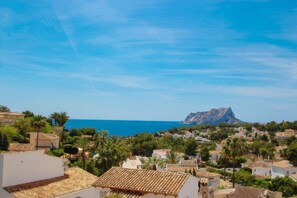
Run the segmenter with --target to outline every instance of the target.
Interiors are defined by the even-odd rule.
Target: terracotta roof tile
[[[95,187],[107,188],[121,190],[145,193],[151,193],[169,195],[177,196],[180,190],[190,175],[183,173],[175,173],[164,171],[147,170],[133,169],[128,169],[116,167],[112,167],[112,168],[100,177],[94,184]]]
[[[205,171],[200,171],[196,172],[196,174],[197,177],[207,178],[211,178],[221,176],[221,175],[216,173]]]
[[[187,171],[187,172],[191,170],[192,172],[193,170],[194,168],[197,173],[198,171],[197,167],[189,166],[182,166],[179,164],[167,164],[167,171],[174,172],[183,172]]]
[[[115,196],[119,196],[123,198],[141,198],[145,195],[142,193],[133,192],[119,191],[109,191],[111,192],[107,192],[103,197],[104,198],[110,198]]]
[[[13,197],[18,198],[52,198],[61,195],[81,190],[91,188],[93,183],[96,181],[97,177],[79,168],[71,168],[66,171],[64,176],[50,179],[33,182],[14,186],[6,187],[5,190],[9,192]]]

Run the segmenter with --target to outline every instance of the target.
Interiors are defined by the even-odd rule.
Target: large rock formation
[[[233,124],[239,123],[243,123],[242,121],[236,118],[231,108],[229,107],[230,108],[226,108],[212,109],[209,111],[204,112],[190,113],[183,122],[183,123],[188,124],[195,124],[214,125],[218,125],[222,123]]]

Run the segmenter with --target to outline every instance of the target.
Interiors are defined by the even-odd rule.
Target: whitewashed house
[[[278,176],[281,177],[289,176],[293,174],[297,173],[297,167],[296,167],[291,164],[290,164],[288,160],[284,160],[277,162],[273,164],[272,163],[272,168],[271,170],[272,174],[272,178],[274,178]]]
[[[246,163],[242,166],[245,167],[247,167],[251,169],[252,171],[252,175],[264,177],[271,177],[272,173],[271,174],[272,170],[271,172],[272,167],[272,163],[263,161],[255,161],[257,162],[252,162]]]
[[[153,150],[152,157],[156,157],[158,159],[164,159],[165,161],[167,153],[171,151],[170,149],[159,149],[157,150]]]
[[[100,194],[99,198],[102,198],[103,196],[118,195],[122,195],[123,197],[148,198],[198,198],[198,179],[188,174],[182,173],[176,173],[165,171],[146,170],[134,169],[128,169],[116,167],[112,167],[112,168],[101,176],[94,184],[95,187],[100,190]]]
[[[138,156],[131,156],[125,161],[124,161],[121,167],[124,168],[137,169],[141,169],[142,163]]]
[[[43,133],[39,133],[38,140],[38,148],[59,148],[59,142],[60,138],[59,136],[55,134]],[[37,144],[37,132],[31,132],[30,135],[30,144],[36,146]]]
[[[16,152],[0,154],[0,198],[32,198],[36,197],[45,198],[74,198],[78,197],[85,198],[93,198],[98,197],[99,192],[91,184],[96,181],[97,177],[79,168],[70,168],[65,171],[64,160],[60,158],[47,155],[41,150],[36,151]]]

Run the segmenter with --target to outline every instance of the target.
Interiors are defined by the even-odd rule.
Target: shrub
[[[64,155],[64,149],[63,148],[59,148],[57,149],[50,149],[48,152],[49,155],[52,155],[58,157],[62,157],[60,156]]]

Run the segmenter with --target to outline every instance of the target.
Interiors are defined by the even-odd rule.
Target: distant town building
[[[152,157],[156,157],[158,159],[166,159],[167,152],[168,153],[172,150],[168,149],[159,149],[157,150],[153,150]]]
[[[247,167],[252,169],[252,175],[264,177],[271,177],[272,175],[271,171],[272,165],[272,163],[263,161],[255,161],[257,162],[252,162],[246,163],[245,162],[244,167]]]
[[[137,169],[141,169],[142,163],[138,156],[130,156],[127,160],[123,162],[122,167],[123,168]]]
[[[296,167],[291,164],[290,164],[288,160],[283,160],[272,164],[272,178],[274,178],[278,176],[281,177],[289,176],[293,174],[297,173],[297,167]]]
[[[0,123],[7,124],[12,124],[15,120],[20,118],[24,118],[25,115],[20,113],[14,112],[0,112]]]
[[[222,150],[212,150],[210,151],[209,152],[210,156],[209,160],[212,162],[217,162],[215,161],[219,160],[220,156],[221,156]]]
[[[297,132],[292,129],[287,129],[283,132],[279,132],[275,133],[276,138],[280,140],[285,140],[291,137],[296,137],[297,134],[295,133]]]

